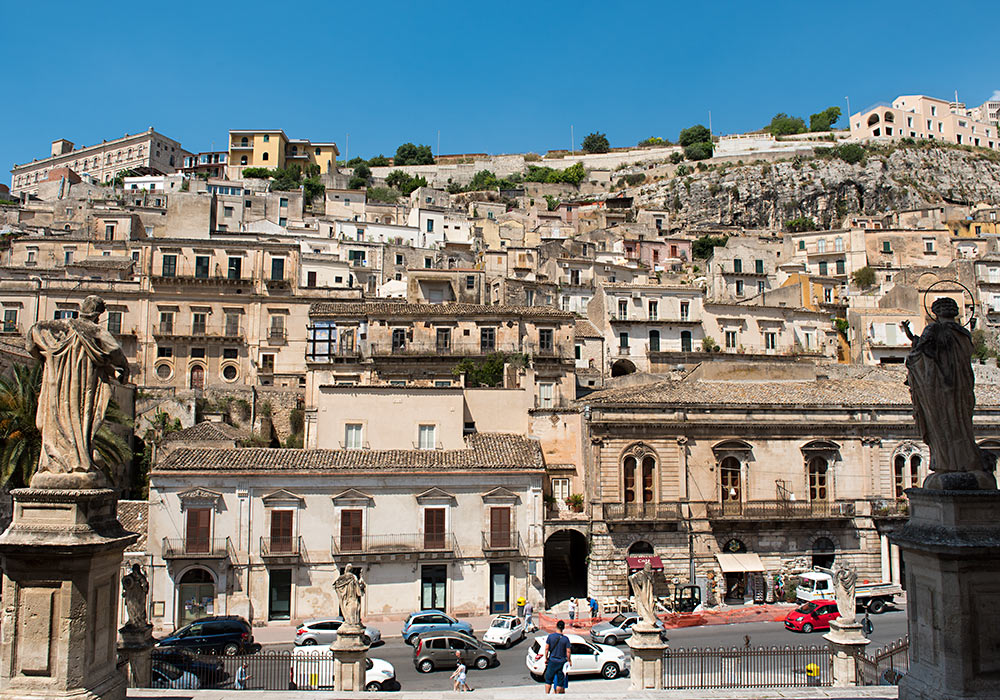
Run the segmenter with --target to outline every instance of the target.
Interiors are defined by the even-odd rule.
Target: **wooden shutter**
[[[510,546],[511,538],[510,524],[511,514],[511,509],[508,507],[491,507],[490,512],[490,541],[493,548],[506,548]]]
[[[211,508],[194,508],[187,511],[186,551],[196,553],[209,553],[211,548]]]
[[[273,510],[271,513],[271,543],[270,552],[291,552],[293,548],[292,535],[293,511],[289,510]]]
[[[445,549],[445,508],[428,508],[424,510],[424,543],[425,549]]]
[[[350,552],[362,551],[362,509],[341,510],[341,523],[340,546],[341,551]]]

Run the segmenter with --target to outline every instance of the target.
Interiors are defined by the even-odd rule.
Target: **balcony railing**
[[[484,554],[498,556],[518,554],[524,554],[523,542],[518,532],[510,530],[505,530],[495,531],[494,530],[482,532],[482,547]]]
[[[680,503],[604,503],[603,508],[604,521],[618,522],[669,521],[677,521],[681,519]]]
[[[358,555],[384,555],[431,556],[458,555],[458,548],[455,536],[451,533],[408,533],[404,534],[368,535],[353,537],[333,536],[331,546],[333,555],[353,554]]]
[[[307,362],[324,363],[332,363],[338,358],[358,358],[361,354],[360,348],[356,344],[342,345],[330,343],[328,347],[325,341],[321,343],[317,343],[320,347],[312,349],[311,344],[307,344],[307,349],[305,357]]]
[[[572,358],[574,353],[574,346],[560,343],[544,343],[536,342],[525,342],[521,351],[533,357],[549,357]]]
[[[401,345],[389,343],[369,343],[369,354],[374,357],[405,356],[438,356],[461,357],[487,355],[497,352],[513,353],[520,352],[520,347],[516,344],[484,344],[479,342],[438,344],[437,342],[407,342]]]
[[[775,500],[771,501],[752,501],[748,502],[730,501],[708,504],[708,518],[718,520],[770,520],[805,519],[822,518],[847,519],[853,517],[855,513],[854,503],[834,501],[804,501]]]
[[[251,279],[240,277],[231,277],[227,274],[185,275],[161,275],[152,275],[152,281],[154,285],[158,284],[163,285],[217,285],[232,286],[245,285],[251,283]]]
[[[905,499],[891,500],[881,500],[873,501],[871,505],[872,513],[872,517],[879,518],[905,518],[909,516],[909,501]]]
[[[301,537],[261,537],[260,544],[260,554],[262,558],[274,557],[275,558],[297,558],[301,556],[302,552],[302,544]]]
[[[220,339],[233,340],[245,338],[244,330],[241,326],[224,324],[219,326],[211,325],[192,324],[188,326],[181,326],[177,324],[160,323],[154,326],[153,333],[154,337],[195,338]]]
[[[207,538],[203,539],[179,538],[163,538],[162,555],[163,559],[203,559],[214,558],[218,559],[229,557],[231,548],[230,538]]]
[[[285,344],[287,337],[287,332],[285,328],[269,327],[267,337],[269,344]]]

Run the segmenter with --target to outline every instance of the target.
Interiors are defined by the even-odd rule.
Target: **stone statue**
[[[346,626],[361,627],[360,613],[361,599],[365,592],[366,585],[362,579],[353,573],[353,567],[350,563],[345,566],[343,573],[336,580],[333,585],[339,599],[341,611]]]
[[[129,373],[127,360],[117,339],[96,323],[105,307],[101,297],[89,296],[82,303],[80,318],[38,322],[30,329],[26,346],[30,353],[44,365],[35,423],[41,432],[42,446],[36,472],[30,481],[30,487],[46,489],[91,489],[109,487],[108,479],[93,462],[92,440],[102,421],[111,396],[110,380],[127,381]]]
[[[131,571],[122,577],[122,596],[125,600],[125,604],[129,619],[125,626],[129,628],[144,628],[148,627],[147,614],[147,596],[149,589],[148,579],[139,564],[132,564]]]
[[[629,580],[632,584],[637,612],[639,613],[642,622],[649,626],[654,626],[657,620],[654,608],[653,599],[653,585],[654,579],[650,562],[647,558],[642,570],[629,576]]]
[[[956,321],[959,312],[957,303],[952,298],[942,297],[932,302],[931,311],[935,318],[915,341],[906,359],[907,377],[918,431],[930,450],[930,470],[935,473],[928,477],[923,486],[934,489],[965,489],[996,488],[995,478],[986,471],[986,462],[975,440],[972,417],[975,405],[974,376],[971,364],[973,348],[970,332]]]
[[[846,564],[842,564],[835,573],[834,577],[836,601],[841,623],[853,623],[856,619],[856,589],[857,573]]]

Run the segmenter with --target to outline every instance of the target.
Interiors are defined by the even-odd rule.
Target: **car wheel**
[[[408,637],[404,637],[403,641],[404,641],[405,644],[412,646],[413,644],[413,639],[414,635],[412,635]]]
[[[536,682],[542,682],[545,678],[541,675],[533,673],[530,673],[530,677]]]
[[[304,646],[314,646],[318,645],[316,640],[312,638],[308,638],[302,642],[303,647]]]
[[[433,671],[434,667],[433,663],[429,660],[425,659],[418,664],[418,670],[422,673],[429,673]]]
[[[604,664],[601,670],[601,674],[603,678],[610,680],[617,678],[620,674],[620,669],[617,664],[610,662]]]
[[[814,628],[812,624],[808,623],[804,623],[802,627],[802,632],[807,633],[807,634],[813,632]]]
[[[486,657],[479,657],[475,660],[474,664],[477,669],[482,670],[489,668],[490,664],[490,659]]]
[[[886,605],[885,601],[881,599],[875,599],[870,602],[868,606],[868,610],[873,614],[880,614],[885,611]]]
[[[379,682],[375,681],[371,681],[365,686],[365,690],[369,692],[377,692],[381,690],[381,686]]]
[[[617,638],[613,635],[610,635],[605,638],[604,643],[611,646],[616,646],[618,642]]]
[[[238,654],[240,649],[238,645],[234,643],[228,643],[222,648],[222,653],[227,656],[234,656]]]
[[[370,637],[366,634],[365,633],[362,637],[362,641],[364,645],[370,646],[371,645],[371,641]]]

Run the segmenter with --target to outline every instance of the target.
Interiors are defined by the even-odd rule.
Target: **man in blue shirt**
[[[545,644],[545,651],[546,665],[544,677],[545,687],[545,692],[547,695],[554,684],[557,695],[565,692],[564,681],[564,665],[571,665],[571,645],[569,639],[563,632],[566,624],[560,619],[557,623],[557,632],[551,633],[547,638]]]

